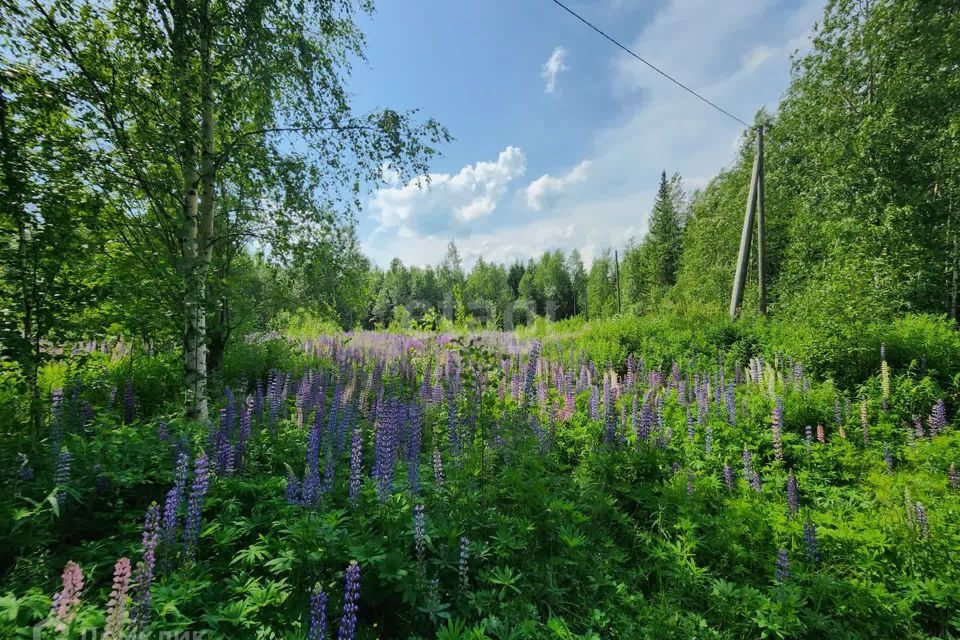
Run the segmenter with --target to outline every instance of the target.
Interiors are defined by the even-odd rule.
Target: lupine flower
[[[57,494],[57,498],[58,502],[62,503],[67,494],[62,488],[69,484],[71,473],[71,455],[65,447],[59,454],[57,458],[54,479],[54,484],[61,488]]]
[[[344,605],[338,635],[338,640],[354,640],[357,624],[357,618],[360,584],[360,567],[355,560],[351,562],[346,571],[345,578]]]
[[[162,539],[167,545],[172,545],[175,540],[177,521],[177,512],[185,498],[186,479],[189,462],[189,455],[185,452],[178,453],[174,474],[174,484],[168,492],[166,498],[163,515]]]
[[[864,445],[869,445],[869,421],[867,399],[865,398],[861,400],[860,411],[860,416],[863,435],[863,439]]]
[[[787,492],[788,514],[791,518],[796,514],[799,508],[799,492],[797,480],[793,473],[789,473],[787,481]]]
[[[883,451],[884,459],[887,469],[888,473],[893,473],[894,465],[891,453],[888,444],[884,443],[883,447]]]
[[[790,566],[788,553],[786,549],[781,548],[778,552],[776,562],[776,579],[779,585],[783,585],[790,577]]]
[[[107,606],[107,614],[103,636],[104,640],[118,639],[122,637],[124,625],[126,621],[127,605],[127,597],[131,574],[130,560],[124,556],[118,560],[114,569],[113,586]]]
[[[804,549],[806,561],[816,565],[819,561],[819,552],[818,547],[816,526],[809,520],[804,523]]]
[[[62,588],[53,598],[53,605],[52,612],[55,618],[55,630],[61,633],[67,630],[74,618],[81,598],[84,584],[84,578],[81,568],[74,561],[68,561],[62,574]]]
[[[434,481],[437,490],[439,491],[443,489],[444,483],[444,476],[441,455],[439,449],[435,448],[434,447],[433,456]]]
[[[318,588],[311,593],[310,600],[310,620],[308,636],[308,640],[325,640],[327,623],[326,618],[327,595],[322,590]]]
[[[753,478],[752,461],[752,455],[745,445],[744,447],[742,456],[743,464],[743,475],[745,480],[749,481]]]
[[[825,443],[826,441],[824,428],[822,424],[817,424],[817,441],[821,443]]]
[[[600,419],[599,402],[599,391],[596,385],[591,385],[591,392],[589,404],[589,419],[596,420]]]
[[[695,487],[694,482],[694,475],[693,471],[688,471],[687,482],[686,490],[688,495],[693,495]]]
[[[136,414],[136,398],[133,381],[129,378],[125,384],[123,400],[123,420],[124,424],[130,424],[135,420]]]
[[[707,425],[705,429],[705,433],[704,450],[707,455],[709,455],[712,453],[713,439],[713,429],[711,425]]]
[[[960,489],[960,474],[958,472],[954,463],[951,463],[947,473],[948,477],[948,483],[951,489]]]
[[[805,430],[805,444],[808,454],[811,449],[813,441],[813,431],[811,425],[806,425]]]
[[[460,588],[464,591],[468,590],[469,584],[468,571],[469,549],[469,539],[465,536],[460,537],[460,551],[458,567],[459,579]]]
[[[725,463],[724,466],[724,482],[728,492],[732,492],[734,487],[734,472],[731,466]]]
[[[297,476],[292,469],[288,468],[287,473],[285,489],[285,499],[288,504],[298,504],[300,501],[300,485]]]
[[[142,538],[143,560],[138,564],[135,591],[134,605],[131,616],[137,629],[143,629],[149,620],[151,609],[151,589],[156,560],[156,550],[159,540],[160,518],[160,508],[155,502],[150,505],[146,513]]]
[[[414,536],[415,548],[418,565],[423,571],[425,556],[425,517],[423,504],[417,504],[414,508]]]
[[[349,490],[349,497],[351,504],[355,503],[359,495],[362,481],[362,452],[363,436],[361,427],[356,427],[353,431],[351,447]]]
[[[203,502],[209,486],[209,463],[206,453],[201,453],[196,460],[194,470],[194,477],[190,492],[187,513],[184,528],[184,544],[190,554],[199,539],[202,520],[202,510]]]
[[[882,409],[885,414],[887,411],[890,394],[890,369],[885,357],[885,345],[881,344],[881,376],[882,398]]]
[[[775,406],[772,412],[771,419],[771,428],[776,460],[783,460],[782,439],[783,413],[783,405],[782,398],[776,397]]]
[[[940,433],[946,427],[946,409],[944,401],[941,399],[934,404],[928,419],[928,424],[931,438],[934,437]]]
[[[929,526],[925,508],[920,502],[914,502],[914,509],[916,521],[921,537],[925,539],[929,538]]]
[[[534,390],[534,385],[540,353],[541,345],[539,341],[534,341],[529,354],[526,373],[524,381],[524,392],[525,398],[532,398]]]
[[[613,403],[611,396],[611,382],[609,376],[605,374],[603,388],[603,416],[605,428],[605,440],[608,445],[613,445],[615,438],[616,418]]]

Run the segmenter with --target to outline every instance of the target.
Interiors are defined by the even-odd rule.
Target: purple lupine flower
[[[459,582],[461,590],[466,591],[469,586],[468,568],[469,554],[469,539],[465,536],[460,537],[460,550],[458,566]]]
[[[603,386],[603,416],[605,427],[605,440],[608,445],[612,445],[615,439],[616,417],[611,396],[611,383],[609,375],[605,375]]]
[[[82,595],[84,584],[84,578],[83,573],[79,565],[72,561],[68,561],[65,566],[62,576],[62,589],[53,596],[52,612],[55,619],[54,629],[59,633],[66,631],[73,620]]]
[[[414,508],[414,535],[415,549],[418,565],[422,573],[424,569],[425,555],[425,516],[423,504],[417,504]]]
[[[113,585],[107,607],[107,615],[104,628],[103,639],[108,640],[123,638],[123,627],[125,622],[127,603],[127,595],[129,588],[131,573],[131,566],[129,558],[123,557],[116,562],[114,570]]]
[[[709,455],[712,453],[713,439],[713,429],[711,425],[707,425],[705,429],[705,433],[704,450],[707,455]]]
[[[939,399],[934,405],[929,416],[928,421],[930,436],[934,437],[943,431],[947,423],[945,403],[943,399]]]
[[[240,415],[239,427],[236,448],[236,458],[238,467],[244,464],[248,442],[252,436],[252,426],[253,404],[252,399],[248,398]]]
[[[59,489],[56,496],[58,503],[62,503],[66,496],[66,492],[63,488],[69,483],[71,475],[71,455],[68,449],[62,449],[57,457],[54,479],[54,483]]]
[[[336,466],[336,457],[330,452],[328,452],[320,489],[322,495],[327,495],[332,494],[335,482]]]
[[[151,589],[156,561],[156,551],[159,540],[160,526],[160,507],[155,502],[150,505],[146,513],[142,537],[143,557],[137,568],[137,576],[135,582],[135,592],[134,605],[131,616],[135,629],[142,630],[149,621],[151,610]]]
[[[778,552],[776,562],[776,580],[779,585],[783,585],[790,577],[790,566],[788,553],[786,549],[781,548]]]
[[[343,610],[338,633],[338,640],[354,640],[357,624],[357,617],[360,586],[360,565],[352,560],[345,573],[345,585]]]
[[[129,425],[136,419],[136,404],[137,404],[134,386],[132,379],[128,379],[125,384],[123,400],[123,423]]]
[[[327,623],[326,618],[327,595],[322,590],[318,588],[311,593],[310,600],[310,619],[308,636],[308,640],[325,640]]]
[[[949,487],[952,489],[960,489],[960,474],[958,472],[954,463],[951,463],[947,473]]]
[[[893,473],[894,468],[894,464],[890,450],[889,445],[885,442],[883,446],[883,453],[884,459],[888,473]]]
[[[232,475],[234,468],[234,451],[231,437],[228,412],[225,408],[221,408],[219,412],[220,420],[220,427],[216,435],[216,462],[217,472],[222,475],[228,476]]]
[[[804,523],[804,551],[807,562],[816,565],[819,561],[819,555],[816,526],[809,520]]]
[[[805,446],[808,454],[812,448],[813,440],[813,430],[811,425],[806,425],[805,430]]]
[[[695,489],[694,478],[694,472],[688,470],[686,491],[688,496],[693,494]]]
[[[693,442],[695,438],[695,432],[694,421],[691,413],[688,408],[686,412],[687,432],[688,442]]]
[[[444,484],[444,477],[441,454],[438,448],[434,448],[433,456],[434,483],[437,490],[442,492]]]
[[[923,539],[927,539],[929,536],[929,526],[925,508],[920,502],[914,502],[914,510],[915,518],[920,534]]]
[[[357,426],[353,431],[351,447],[349,489],[349,500],[353,505],[359,496],[362,480],[362,452],[363,436],[361,427]]]
[[[589,404],[589,419],[596,420],[600,419],[599,404],[600,397],[599,395],[599,391],[596,385],[591,385],[591,392]]]
[[[771,430],[776,460],[783,460],[782,438],[783,416],[784,415],[782,398],[778,396],[776,399],[774,408],[771,415]]]
[[[728,492],[732,492],[734,487],[734,472],[731,466],[725,463],[724,466],[724,482]]]
[[[307,506],[315,506],[319,502],[321,489],[321,481],[318,469],[307,469],[305,473],[303,482],[301,486],[301,499],[300,503]]]
[[[743,463],[743,475],[745,480],[749,481],[753,478],[752,461],[752,456],[750,452],[746,446],[744,446],[742,457]]]
[[[863,435],[863,441],[865,446],[869,444],[869,419],[867,399],[863,398],[861,401],[860,410],[860,417]]]
[[[728,383],[725,394],[725,400],[728,417],[728,421],[731,426],[736,426],[737,422],[736,399],[735,388],[734,383]],[[739,368],[737,370],[739,373]]]
[[[300,485],[297,476],[291,468],[287,468],[287,472],[285,488],[285,499],[288,504],[299,504],[300,500]]]
[[[527,363],[527,368],[524,383],[524,394],[525,398],[532,398],[534,391],[534,385],[537,369],[540,353],[541,345],[539,341],[533,341]]]
[[[793,473],[789,473],[787,481],[787,492],[788,514],[789,517],[793,517],[797,512],[799,508],[799,492],[797,480]]]
[[[174,472],[174,482],[166,497],[163,514],[162,539],[166,545],[171,545],[175,542],[177,522],[177,513],[185,497],[186,481],[190,456],[185,452],[180,452],[177,457],[177,461]]]
[[[201,453],[196,460],[194,468],[194,478],[191,486],[184,529],[184,544],[188,553],[192,553],[199,539],[202,521],[202,510],[203,502],[209,486],[209,461],[206,453]]]

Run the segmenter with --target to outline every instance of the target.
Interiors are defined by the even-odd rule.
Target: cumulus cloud
[[[526,168],[526,156],[521,148],[509,146],[500,152],[496,161],[482,161],[463,167],[457,174],[439,173],[430,174],[429,187],[425,186],[425,178],[414,179],[405,184],[396,183],[379,189],[371,197],[370,208],[381,229],[396,228],[419,233],[435,233],[486,217],[493,213],[512,182],[524,175]]]
[[[527,186],[525,191],[527,207],[536,211],[541,211],[545,205],[552,203],[572,185],[582,182],[586,179],[587,171],[591,165],[590,161],[586,160],[581,162],[565,175],[557,177],[546,174],[536,179]]]
[[[561,72],[569,70],[569,68],[565,63],[567,52],[562,46],[557,46],[542,67],[541,77],[546,80],[545,89],[545,93],[552,93],[556,90],[557,78]]]

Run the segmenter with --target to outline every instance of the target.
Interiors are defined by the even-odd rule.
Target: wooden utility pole
[[[618,314],[622,313],[621,291],[620,282],[620,275],[619,268],[618,253],[615,249],[615,268],[616,286],[617,296],[618,310]]]
[[[764,195],[764,148],[763,144],[764,128],[761,124],[757,129],[758,142],[757,153],[759,168],[757,182],[755,188],[757,192],[757,232],[758,248],[757,252],[758,264],[758,271],[759,311],[761,315],[766,315],[766,241]]]
[[[763,215],[763,188],[762,184],[763,168],[763,125],[757,127],[757,149],[753,166],[745,215],[729,312],[732,318],[736,318],[741,308],[749,263],[755,213],[759,210],[758,231],[758,242],[760,306],[761,313],[765,313],[766,300],[765,279],[765,221]]]

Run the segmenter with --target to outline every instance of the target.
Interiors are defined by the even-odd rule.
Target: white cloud
[[[500,152],[496,161],[482,161],[463,167],[457,174],[431,173],[429,188],[422,178],[410,180],[406,185],[397,183],[378,189],[371,198],[370,207],[381,229],[404,228],[411,232],[428,233],[443,231],[460,224],[474,221],[492,214],[511,183],[525,174],[526,158],[521,148],[509,146]]]
[[[556,46],[548,60],[543,64],[541,76],[546,80],[545,89],[545,93],[552,93],[556,90],[557,78],[560,73],[569,69],[565,63],[567,52],[562,46]]]
[[[365,246],[376,263],[386,265],[395,254],[408,264],[435,264],[442,258],[448,239],[455,238],[467,267],[479,257],[499,262],[523,259],[554,249],[580,249],[586,264],[607,247],[623,247],[630,238],[644,236],[661,169],[680,172],[689,187],[699,187],[735,159],[744,127],[706,105],[635,60],[611,54],[609,84],[621,117],[603,122],[586,122],[587,149],[579,157],[586,159],[566,173],[542,176],[514,191],[518,171],[504,170],[493,189],[473,191],[444,184],[442,196],[390,196],[393,207],[376,208],[384,231],[368,238]],[[796,49],[809,50],[811,26],[821,16],[825,0],[809,0],[787,9],[778,0],[730,0],[719,13],[713,0],[669,0],[631,43],[639,52],[702,94],[749,122],[760,107],[774,108],[789,83],[789,55]],[[552,162],[524,143],[532,163]],[[443,209],[443,224],[429,224],[432,209]],[[519,215],[526,208],[551,213],[533,218]],[[390,225],[413,230],[400,239]],[[508,167],[514,163],[502,160],[505,152],[493,166]],[[477,169],[485,162],[463,169]]]
[[[541,211],[544,205],[552,203],[572,185],[582,182],[586,179],[587,171],[591,165],[591,161],[585,160],[576,165],[570,172],[563,176],[557,177],[546,174],[531,182],[525,190],[527,207],[536,211]]]

